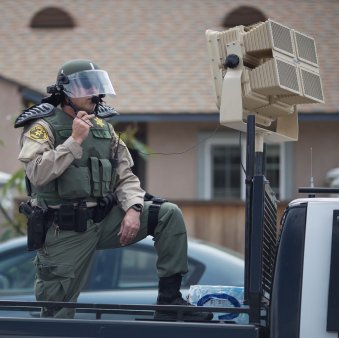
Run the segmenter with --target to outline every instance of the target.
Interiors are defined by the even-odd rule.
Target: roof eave
[[[121,113],[113,119],[118,122],[219,122],[219,114],[217,111],[213,112],[194,112],[180,111],[171,113],[169,112],[130,112],[118,111]],[[310,112],[299,112],[298,117],[300,122],[325,121],[339,121],[339,111],[331,112],[314,111]],[[28,100],[36,104],[41,102],[41,99],[45,96],[42,93],[9,79],[0,76],[0,78],[17,85],[20,87],[20,91],[24,99]]]

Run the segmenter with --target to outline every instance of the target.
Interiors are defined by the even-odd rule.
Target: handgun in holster
[[[98,199],[97,205],[95,211],[93,219],[94,222],[97,223],[101,222],[110,211],[113,207],[113,206],[117,204],[116,198],[114,194],[110,193],[104,197]]]
[[[23,214],[27,217],[27,248],[30,252],[41,248],[45,241],[46,235],[49,225],[49,221],[47,211],[47,209],[44,209],[38,206],[33,206],[28,202],[22,202],[19,207],[19,212]]]

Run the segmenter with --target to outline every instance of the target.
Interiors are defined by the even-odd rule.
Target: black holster
[[[33,206],[28,202],[22,202],[19,207],[19,212],[24,214],[27,218],[27,248],[30,252],[41,248],[44,244],[47,232],[52,220],[50,218],[47,212],[47,209],[44,209],[38,206]]]
[[[160,209],[162,204],[169,201],[166,201],[168,200],[158,197],[157,197],[148,193],[146,193],[144,197],[144,201],[152,201],[152,203],[149,207],[148,222],[148,229],[147,234],[153,236],[154,236],[156,226],[158,225],[158,218]]]
[[[97,206],[96,206],[93,218],[93,222],[97,223],[101,222],[110,211],[117,203],[116,196],[112,193],[110,193],[104,197],[98,199]]]

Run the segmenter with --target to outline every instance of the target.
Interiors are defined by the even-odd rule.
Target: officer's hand
[[[80,144],[87,138],[89,131],[90,127],[94,126],[90,120],[95,116],[92,114],[90,115],[86,113],[88,112],[83,111],[79,111],[76,117],[73,121],[72,130],[72,136],[75,141]]]
[[[123,247],[133,241],[139,230],[140,226],[140,212],[137,211],[133,209],[128,209],[122,221],[120,230],[118,234],[119,237],[120,235],[120,243]]]

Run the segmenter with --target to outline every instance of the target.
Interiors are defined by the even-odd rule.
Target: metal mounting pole
[[[256,132],[255,137],[255,174],[258,175],[263,175],[264,173],[264,134],[259,132]]]
[[[247,303],[249,296],[249,271],[251,262],[250,261],[250,243],[251,233],[250,235],[252,220],[252,191],[253,179],[255,167],[255,116],[250,114],[247,118],[247,132],[246,155],[246,191],[245,214],[245,262],[244,295],[244,302]]]

